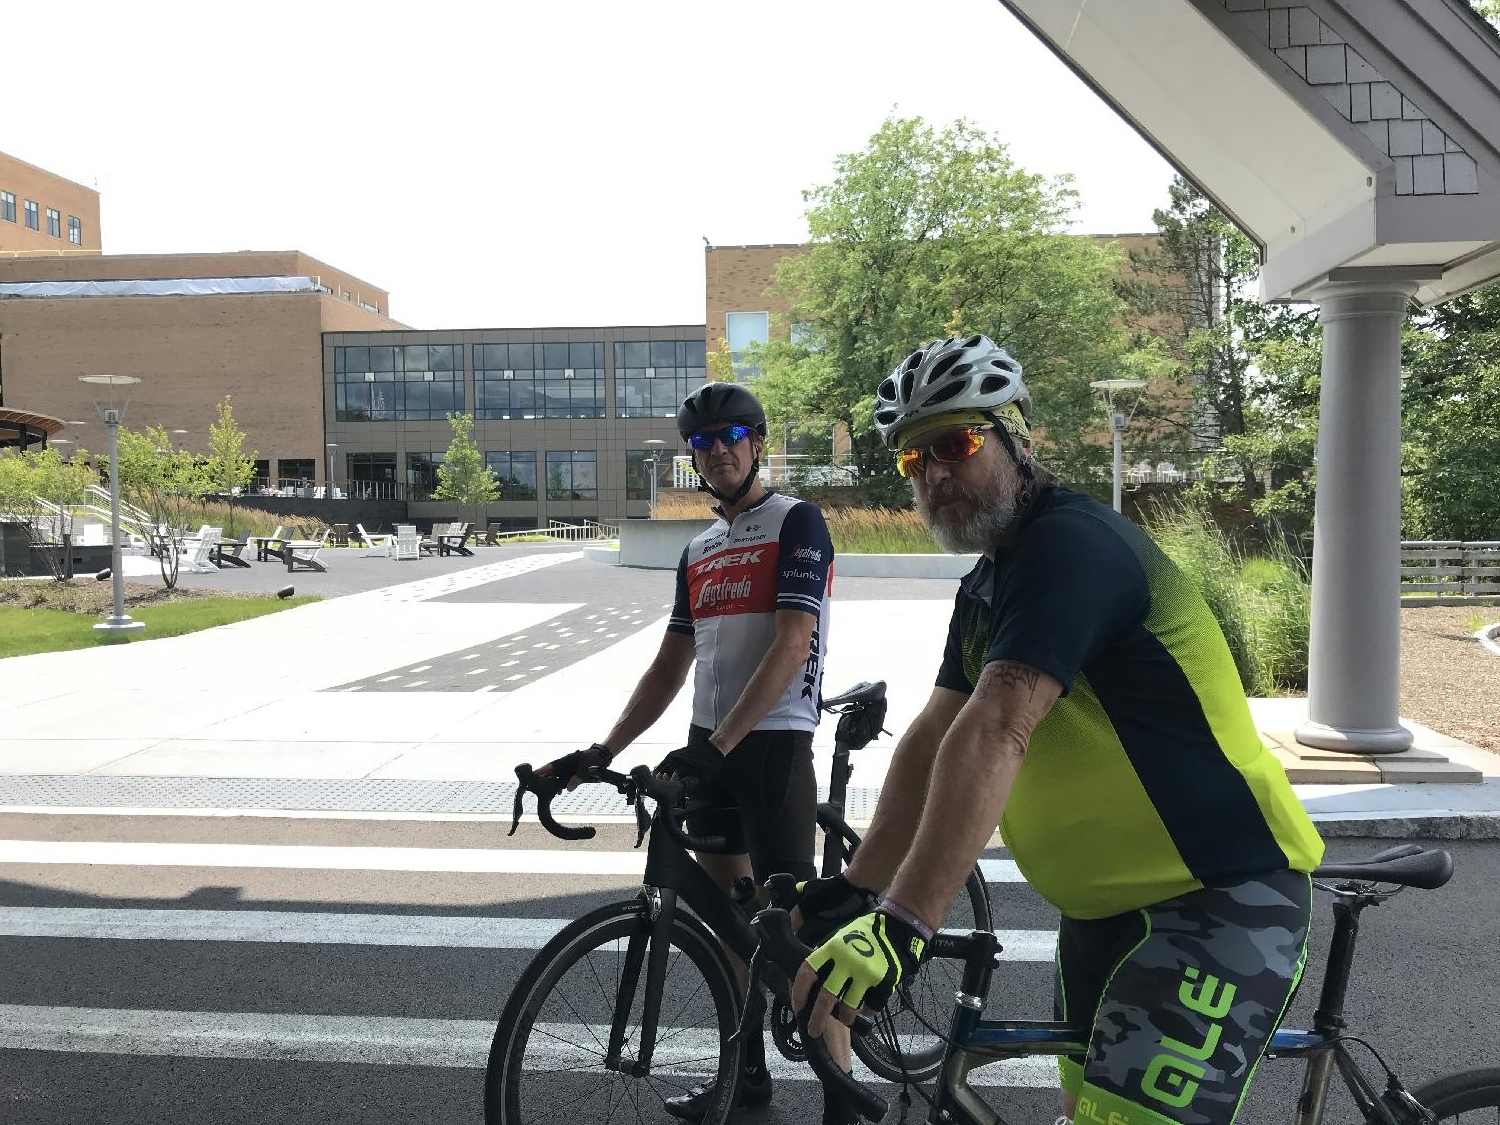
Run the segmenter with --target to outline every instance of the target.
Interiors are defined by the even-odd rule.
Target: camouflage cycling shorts
[[[1311,911],[1311,884],[1306,873],[1282,871],[1230,885],[1207,888],[1132,912],[1094,921],[1062,919],[1057,950],[1056,1019],[1077,1026],[1089,1052],[1060,1060],[1063,1090],[1077,1098],[1075,1125],[1230,1125],[1268,1041],[1291,999],[1303,971]]]

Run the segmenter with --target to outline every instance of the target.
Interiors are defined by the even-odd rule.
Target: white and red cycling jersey
[[[696,652],[692,723],[713,730],[735,705],[774,639],[777,610],[801,610],[817,617],[806,667],[753,729],[812,731],[817,727],[832,581],[833,546],[819,507],[771,491],[757,504],[727,523],[723,518],[688,544],[677,567],[676,596],[668,630],[693,635]]]

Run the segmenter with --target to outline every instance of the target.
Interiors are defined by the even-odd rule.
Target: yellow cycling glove
[[[883,1007],[899,985],[914,978],[926,953],[927,941],[915,928],[898,918],[878,910],[849,922],[809,956],[807,962],[827,990],[851,1008],[875,1011]]]

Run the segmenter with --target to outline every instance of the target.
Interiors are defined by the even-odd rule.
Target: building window
[[[311,484],[315,476],[315,463],[313,459],[279,459],[277,463],[281,488],[301,484]]]
[[[602,342],[561,342],[557,343],[491,343],[474,345],[476,416],[481,419],[604,418],[604,348]]]
[[[655,417],[674,418],[680,402],[707,379],[704,341],[699,340],[669,341],[615,343],[616,416],[622,418]]]
[[[69,216],[68,221],[68,240],[70,244],[82,246],[82,229],[81,220],[74,216]]]
[[[39,230],[39,214],[37,202],[30,200],[24,200],[25,226],[32,230]]]
[[[626,450],[626,500],[647,501],[651,499],[650,483],[652,474],[652,459],[655,458],[655,474],[658,492],[673,487],[673,449],[664,445],[654,451],[647,449]]]
[[[49,236],[61,238],[61,214],[55,209],[49,208],[46,210],[47,226],[47,232]]]
[[[0,220],[16,223],[16,198],[14,194],[6,191],[0,191]]]
[[[759,375],[759,368],[748,363],[745,353],[752,344],[765,344],[769,338],[769,314],[765,312],[731,312],[726,315],[726,338],[737,375],[748,378]]]
[[[380,499],[399,499],[396,481],[396,455],[391,452],[360,453],[349,453],[346,458],[350,495],[357,498]]]
[[[570,451],[550,451],[546,452],[547,496],[549,500],[597,500],[597,468],[595,451]]]
[[[486,465],[494,472],[500,484],[500,500],[537,500],[537,465],[535,451],[502,451],[498,452],[486,452],[485,457]]]
[[[408,498],[412,500],[430,500],[438,485],[437,469],[444,461],[446,453],[407,453],[407,483],[409,490]]]
[[[342,347],[334,348],[336,419],[343,421],[441,420],[464,409],[462,344]]]

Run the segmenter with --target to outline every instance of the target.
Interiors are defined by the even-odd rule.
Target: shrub
[[[1246,694],[1271,695],[1281,691],[1306,689],[1311,592],[1302,560],[1278,537],[1264,554],[1247,557],[1213,521],[1204,507],[1188,500],[1156,503],[1147,521],[1151,536],[1197,588],[1223,631]]]

